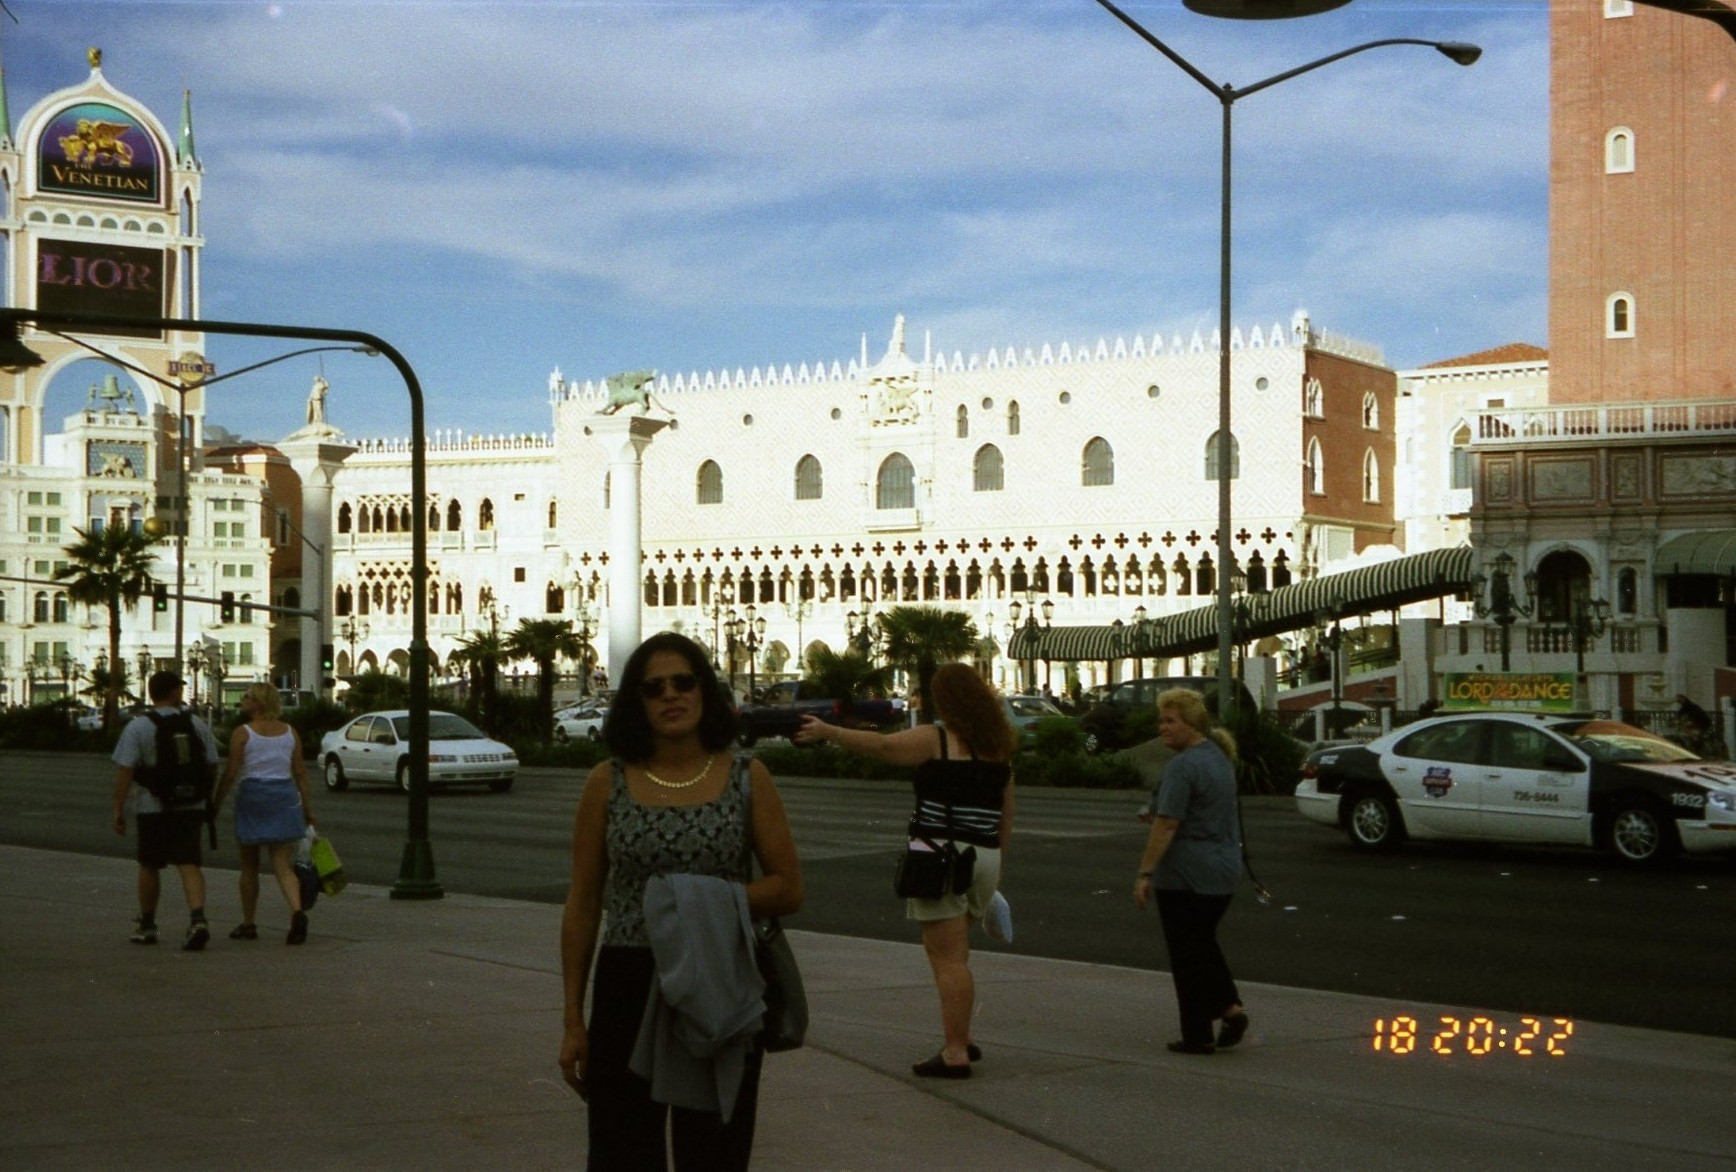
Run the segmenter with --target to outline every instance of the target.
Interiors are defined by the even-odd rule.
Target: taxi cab
[[[1406,838],[1595,846],[1606,849],[1622,862],[1641,865],[1659,862],[1676,853],[1736,849],[1736,765],[1706,760],[1644,730],[1616,721],[1515,712],[1481,712],[1440,716],[1406,725],[1363,746],[1324,747],[1308,755],[1295,796],[1299,812],[1314,821],[1346,830],[1353,848],[1368,851],[1395,850]]]

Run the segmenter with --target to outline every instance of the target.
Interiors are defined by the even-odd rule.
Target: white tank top
[[[241,777],[273,778],[293,778],[291,765],[296,739],[288,732],[275,736],[263,736],[248,726],[244,726],[248,734]]]

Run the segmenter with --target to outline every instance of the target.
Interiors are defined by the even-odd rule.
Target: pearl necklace
[[[716,754],[712,754],[706,761],[699,772],[686,781],[674,782],[668,781],[651,772],[648,767],[643,769],[646,778],[659,787],[670,789],[684,789],[695,785],[707,776],[715,760]]]

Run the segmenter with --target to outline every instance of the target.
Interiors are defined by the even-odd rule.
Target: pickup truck
[[[843,700],[813,697],[804,692],[799,682],[787,681],[772,686],[763,693],[761,702],[742,705],[738,710],[738,739],[743,746],[750,746],[763,737],[790,737],[800,726],[802,717],[808,715],[848,727],[879,727],[893,723],[902,717],[902,702],[881,698]]]

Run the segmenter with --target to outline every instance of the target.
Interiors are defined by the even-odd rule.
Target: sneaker
[[[286,937],[286,944],[293,945],[298,945],[305,942],[308,930],[308,919],[306,913],[297,911],[293,914],[291,926]]]
[[[254,940],[258,938],[257,926],[252,923],[243,923],[234,928],[229,934],[229,938],[235,940]]]
[[[136,928],[129,938],[132,943],[139,944],[156,944],[158,940],[158,928],[154,921],[141,918],[136,921]]]
[[[183,945],[183,951],[199,951],[203,949],[210,937],[210,932],[208,922],[204,920],[196,920],[189,925]]]

